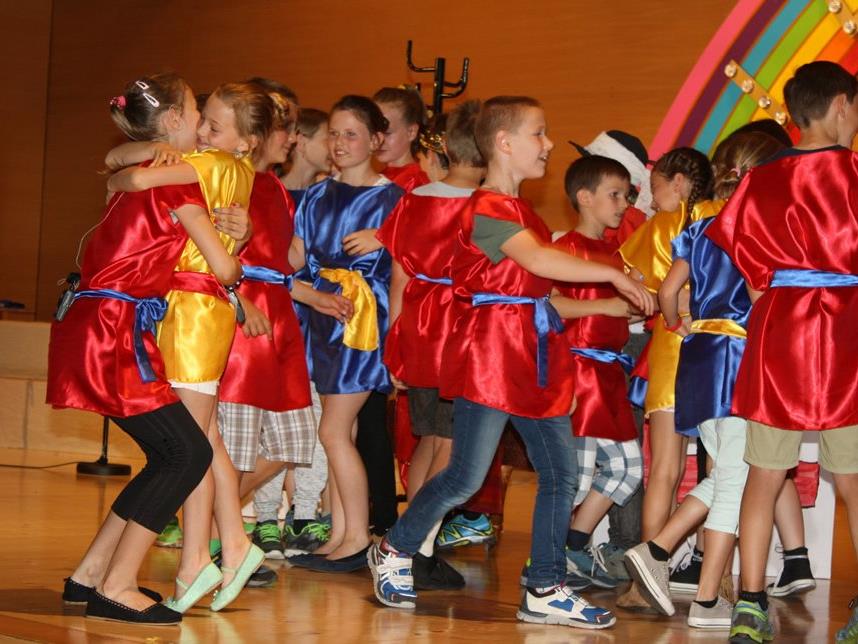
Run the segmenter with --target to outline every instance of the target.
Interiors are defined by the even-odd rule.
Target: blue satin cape
[[[340,286],[318,276],[321,268],[342,268],[360,271],[376,298],[380,344],[378,349],[371,351],[354,350],[343,345],[343,325],[332,317],[308,309],[306,343],[312,378],[319,394],[354,393],[374,390],[386,393],[392,389],[387,370],[382,361],[384,341],[388,329],[389,291],[392,261],[388,252],[383,249],[361,256],[350,256],[343,250],[342,241],[347,234],[369,228],[379,228],[405,191],[392,183],[379,186],[356,187],[331,179],[327,179],[310,187],[306,192],[297,209],[295,219],[295,235],[304,240],[307,272],[315,290],[330,293],[340,293]]]
[[[676,381],[675,423],[678,432],[691,436],[697,435],[697,426],[705,420],[730,416],[735,382],[746,341],[737,337],[707,333],[695,333],[687,336],[682,343]],[[673,257],[687,262],[690,267],[691,297],[690,307],[692,319],[729,319],[746,328],[751,305],[744,280],[726,253],[705,236],[706,230],[718,217],[693,223],[673,241]]]

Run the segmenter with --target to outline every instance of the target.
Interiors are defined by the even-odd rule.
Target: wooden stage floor
[[[528,552],[530,515],[535,486],[532,474],[515,473],[507,498],[505,531],[498,547],[488,552],[476,546],[455,551],[449,559],[467,578],[467,589],[457,593],[423,592],[415,612],[384,608],[374,600],[369,572],[333,576],[295,569],[277,561],[278,583],[271,588],[246,590],[230,608],[217,615],[199,607],[187,614],[180,629],[133,627],[83,619],[81,608],[64,609],[61,599],[62,579],[71,571],[123,481],[75,476],[73,465],[51,470],[0,469],[0,506],[4,513],[0,535],[0,641],[72,642],[77,643],[138,642],[236,643],[241,642],[293,641],[297,644],[324,642],[347,644],[382,641],[413,642],[524,642],[528,644],[640,642],[655,644],[726,641],[726,631],[703,632],[687,629],[685,621],[689,599],[679,599],[677,615],[671,619],[617,610],[618,625],[604,632],[521,624],[514,619],[519,598],[518,575]],[[832,642],[834,632],[848,620],[848,602],[858,587],[858,575],[841,512],[838,508],[833,581],[820,581],[816,590],[800,598],[772,601],[779,625],[779,642]],[[139,581],[168,595],[178,551],[153,548]],[[0,449],[0,463],[46,464],[74,460],[75,455]],[[584,593],[596,604],[614,607],[615,592]]]

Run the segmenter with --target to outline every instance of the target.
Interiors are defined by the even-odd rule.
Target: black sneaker
[[[412,558],[412,572],[415,590],[456,590],[465,587],[465,581],[462,575],[443,559],[434,554],[430,557],[417,553]]]
[[[784,554],[783,558],[784,562],[783,569],[775,582],[767,586],[767,594],[774,597],[783,597],[808,591],[816,588],[816,583],[811,570],[808,554]]]
[[[698,588],[703,558],[703,553],[695,548],[694,548],[691,553],[686,555],[674,569],[669,578],[669,589],[674,592],[681,593],[696,593]]]
[[[264,553],[266,559],[283,559],[284,557],[281,535],[277,520],[265,520],[267,521],[258,522],[254,528],[252,540]]]
[[[277,575],[274,570],[262,564],[258,570],[252,574],[245,585],[248,588],[259,588],[272,586],[277,581]]]

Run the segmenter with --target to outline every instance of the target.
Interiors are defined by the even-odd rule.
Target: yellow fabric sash
[[[354,305],[354,313],[345,326],[343,340],[344,345],[355,350],[368,351],[376,350],[379,346],[379,335],[376,298],[360,272],[341,268],[322,268],[319,272],[320,277],[340,285],[342,296],[352,301]]]
[[[726,335],[743,339],[747,338],[747,334],[746,330],[733,320],[725,319],[702,319],[693,321],[690,330],[691,333],[706,333],[722,335]]]

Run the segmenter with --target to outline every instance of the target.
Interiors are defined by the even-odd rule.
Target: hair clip
[[[110,99],[110,107],[117,107],[121,111],[125,109],[126,105],[126,99],[124,95],[120,95],[114,97]]]
[[[150,94],[146,92],[143,92],[142,95],[144,99],[154,107],[157,108],[160,106],[160,102],[154,97]]]
[[[135,81],[135,85],[142,90],[143,90],[142,95],[145,100],[153,107],[158,108],[160,105],[160,101],[146,91],[150,89],[149,84],[141,80]]]

